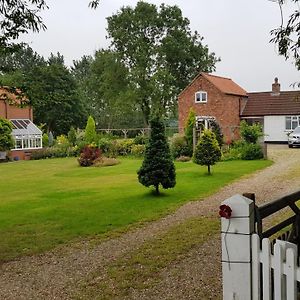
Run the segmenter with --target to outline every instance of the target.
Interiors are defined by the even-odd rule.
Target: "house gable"
[[[225,138],[228,141],[236,138],[238,134],[237,131],[240,121],[240,111],[242,103],[247,96],[246,91],[240,87],[230,79],[204,73],[200,73],[179,95],[178,104],[179,123],[180,131],[183,133],[185,121],[192,107],[196,113],[196,117],[200,117],[204,116],[208,118],[215,118],[221,127]],[[195,98],[195,93],[199,92],[199,91],[208,93],[206,101],[196,103]]]

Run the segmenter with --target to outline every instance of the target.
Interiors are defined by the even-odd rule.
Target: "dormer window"
[[[206,103],[207,101],[207,92],[203,91],[199,91],[195,93],[195,103]]]

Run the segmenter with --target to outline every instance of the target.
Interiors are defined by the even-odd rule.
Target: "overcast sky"
[[[292,63],[277,55],[274,44],[269,43],[271,30],[280,24],[280,12],[277,4],[268,0],[210,0],[165,0],[164,3],[170,5],[177,5],[181,8],[183,15],[189,19],[192,30],[197,30],[204,39],[203,43],[208,45],[209,49],[221,58],[221,62],[217,63],[215,74],[231,78],[242,87],[248,91],[270,91],[274,77],[278,77],[282,90],[292,90],[291,84],[299,80],[299,75]],[[48,8],[42,15],[48,31],[23,36],[22,40],[28,42],[34,50],[47,58],[51,52],[59,52],[64,55],[66,63],[71,66],[73,60],[79,59],[84,55],[92,55],[98,48],[106,48],[109,43],[106,39],[106,29],[107,25],[106,18],[117,12],[121,7],[126,5],[135,6],[138,1],[128,0],[101,0],[98,9],[94,10],[88,8],[88,0],[47,0]],[[162,1],[146,1],[158,5]]]

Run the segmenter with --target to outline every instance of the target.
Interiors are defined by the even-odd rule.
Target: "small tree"
[[[249,143],[256,144],[259,137],[263,136],[262,127],[261,125],[256,123],[256,124],[251,125],[247,124],[247,122],[243,120],[240,124],[240,131],[241,135],[246,142]]]
[[[48,147],[49,145],[49,137],[47,133],[43,133],[42,138],[42,143],[43,147]]]
[[[154,186],[157,194],[159,194],[159,184],[165,189],[172,188],[176,185],[176,180],[175,167],[171,156],[169,147],[165,133],[165,128],[163,123],[159,116],[155,115],[150,121],[150,125],[151,129],[150,135],[149,142],[146,146],[144,160],[140,169],[137,173],[138,173],[138,179],[140,183],[147,187]]]
[[[84,138],[87,143],[90,144],[94,142],[95,142],[96,137],[95,122],[92,116],[89,116],[87,122],[85,130],[85,133]]]
[[[52,134],[51,130],[48,135],[48,146],[51,147],[53,146],[54,142],[53,132]]]
[[[0,118],[0,151],[6,151],[12,149],[14,145],[14,141],[11,134],[12,130],[12,126],[10,122],[11,121],[5,120],[7,119]]]
[[[73,147],[76,143],[76,131],[74,127],[72,126],[69,131],[68,134],[68,140],[69,142]]]
[[[220,160],[221,156],[221,151],[218,142],[214,133],[210,130],[204,130],[201,136],[194,152],[193,161],[197,164],[202,165],[206,165],[208,169],[208,174],[211,174],[210,166],[213,165]]]
[[[224,144],[223,135],[221,128],[219,124],[216,120],[211,120],[210,123],[210,128],[213,132],[215,135],[217,140],[220,147],[220,149],[223,145]]]
[[[190,108],[189,115],[188,113],[188,118],[186,119],[184,133],[185,131],[185,137],[186,137],[190,153],[189,155],[191,156],[193,152],[193,130],[195,126],[196,122],[196,115],[194,110],[192,109],[194,108]]]

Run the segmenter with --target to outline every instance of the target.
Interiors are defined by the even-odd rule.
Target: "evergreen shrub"
[[[149,143],[147,143],[143,162],[141,167],[138,172],[138,179],[140,183],[147,187],[151,186],[155,187],[156,194],[159,194],[159,186],[161,185],[164,189],[173,188],[176,183],[176,178],[175,167],[171,155],[169,146],[165,132],[165,127],[163,122],[160,118],[159,115],[155,115],[150,121],[150,126],[151,130],[150,134]]]
[[[213,165],[220,160],[221,156],[221,150],[215,135],[211,130],[204,130],[195,149],[194,153],[193,160],[196,164],[203,165],[207,166],[208,170],[208,174],[212,173],[211,172],[210,169],[211,165]]]

